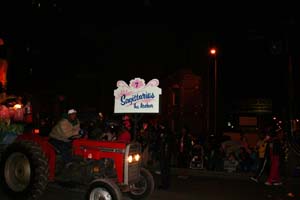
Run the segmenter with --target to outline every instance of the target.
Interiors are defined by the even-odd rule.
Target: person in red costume
[[[121,129],[118,137],[118,141],[129,143],[131,142],[131,136],[130,132],[131,126],[130,120],[128,116],[125,116],[123,119],[123,125]]]

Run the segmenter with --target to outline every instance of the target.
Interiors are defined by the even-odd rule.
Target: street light
[[[216,48],[211,48],[209,52],[212,57],[213,57],[214,63],[214,128],[213,132],[216,136],[217,132],[217,59],[216,55],[217,57],[217,52]]]
[[[216,54],[216,50],[217,49],[213,48],[211,49],[210,50],[210,54],[215,56]]]

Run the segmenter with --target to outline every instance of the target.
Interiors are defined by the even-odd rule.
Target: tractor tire
[[[152,175],[147,169],[143,168],[141,168],[141,178],[139,182],[134,184],[130,191],[129,190],[128,195],[131,199],[136,199],[134,200],[141,199],[146,199],[153,193],[155,185],[153,176]]]
[[[88,188],[86,195],[86,199],[89,200],[122,200],[122,194],[119,188],[116,183],[108,179],[97,179],[97,180],[92,181]]]
[[[0,163],[1,183],[2,187],[9,197],[16,199],[20,199],[25,200],[29,199],[34,200],[39,198],[43,194],[48,182],[48,162],[46,157],[44,153],[41,149],[39,145],[31,141],[17,141],[8,146],[4,153]]]

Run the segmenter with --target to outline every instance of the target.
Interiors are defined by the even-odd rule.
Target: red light
[[[0,46],[3,46],[4,45],[4,41],[1,37],[0,39]]]
[[[40,132],[40,130],[38,129],[34,129],[33,132],[35,134],[39,134]]]

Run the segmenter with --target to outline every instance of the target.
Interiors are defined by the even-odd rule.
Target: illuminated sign
[[[159,97],[161,94],[161,88],[158,87],[159,83],[158,79],[153,79],[146,84],[144,80],[140,78],[136,78],[131,80],[129,85],[125,82],[120,79],[117,83],[117,88],[114,92],[115,102],[114,113],[159,113]]]
[[[272,100],[268,99],[248,99],[248,100],[241,103],[240,108],[240,112],[245,113],[272,113]]]

